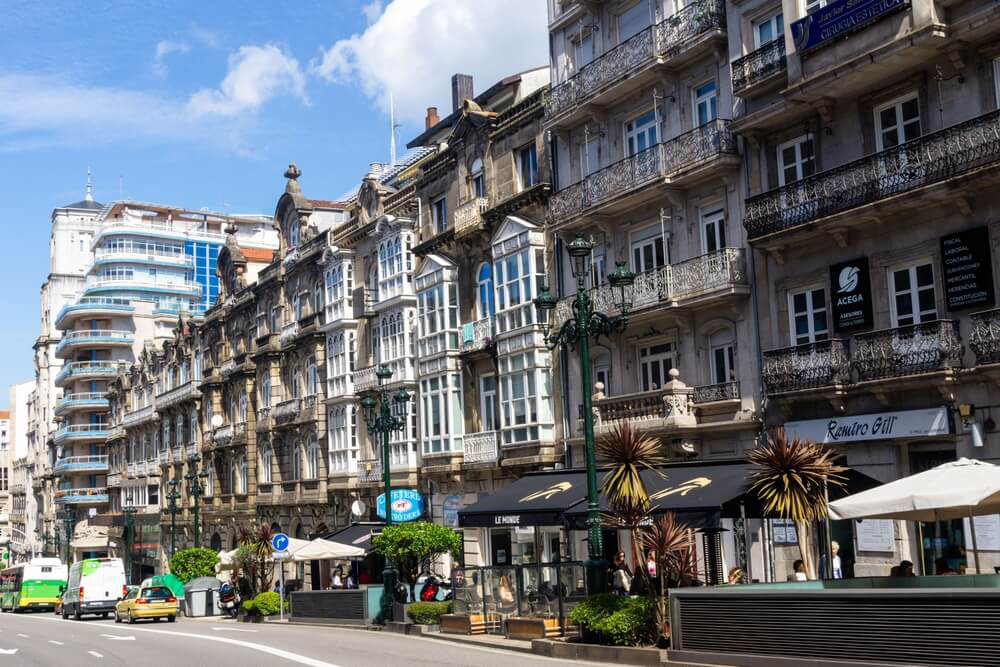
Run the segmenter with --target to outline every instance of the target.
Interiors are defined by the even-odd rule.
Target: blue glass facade
[[[206,310],[215,304],[219,292],[218,279],[216,272],[217,258],[223,244],[198,241],[187,241],[185,245],[185,253],[194,259],[194,279],[201,288],[201,301],[194,310]]]

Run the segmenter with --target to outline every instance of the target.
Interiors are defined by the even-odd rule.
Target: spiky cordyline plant
[[[834,464],[832,451],[813,442],[795,438],[788,440],[783,427],[770,430],[766,443],[750,451],[747,459],[757,467],[751,475],[750,488],[762,502],[764,514],[789,519],[795,522],[798,534],[800,551],[809,578],[816,578],[811,542],[811,523],[828,515],[827,490],[830,485],[843,486],[846,480],[841,474],[846,468]]]
[[[641,477],[641,472],[645,469],[654,469],[667,461],[657,440],[646,435],[634,428],[630,421],[623,421],[614,425],[610,433],[602,438],[597,444],[597,453],[606,461],[611,464],[611,469],[605,474],[601,490],[606,495],[609,504],[613,509],[624,508],[649,508],[649,496]]]
[[[643,550],[654,553],[659,576],[660,590],[651,592],[656,612],[657,622],[661,635],[665,639],[669,637],[669,622],[667,589],[669,580],[677,581],[681,586],[689,583],[692,574],[697,575],[691,529],[684,523],[679,521],[672,512],[666,512],[656,518],[652,525],[642,532],[641,539]]]
[[[273,535],[272,527],[264,521],[258,525],[240,527],[238,538],[241,545],[249,548],[255,561],[253,569],[257,581],[250,581],[257,592],[265,592],[269,590],[274,570],[274,562],[272,555],[271,539]]]

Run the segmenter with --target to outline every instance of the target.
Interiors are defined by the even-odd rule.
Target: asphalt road
[[[555,667],[586,664],[485,648],[471,647],[451,642],[379,632],[273,624],[243,624],[221,619],[180,619],[175,623],[143,621],[131,626],[101,619],[64,620],[50,613],[20,614],[3,613],[0,617],[0,667],[91,667],[152,667],[156,666],[185,667],[269,666],[348,667],[376,665],[445,667],[474,665],[478,667],[509,667],[516,665]]]

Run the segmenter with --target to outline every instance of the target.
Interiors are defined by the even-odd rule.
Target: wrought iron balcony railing
[[[552,195],[549,200],[550,214],[557,222],[579,214],[591,208],[627,194],[658,179],[669,178],[690,167],[722,155],[735,155],[737,151],[736,140],[730,129],[730,120],[716,119],[667,141],[658,144],[594,172],[578,182],[560,190]]]
[[[358,473],[359,481],[369,483],[382,481],[382,467],[381,460],[363,460],[358,462]]]
[[[668,59],[682,52],[685,46],[704,33],[710,30],[726,31],[725,6],[723,0],[696,0],[688,6],[657,24],[647,28],[614,47],[581,68],[572,76],[552,88],[545,102],[547,116],[556,117],[588,99],[622,79],[652,64],[657,55]]]
[[[485,197],[476,197],[460,205],[454,212],[454,230],[456,235],[461,235],[466,232],[480,227],[483,221],[482,217],[482,213],[488,209],[488,199]]]
[[[283,326],[279,337],[279,341],[282,346],[287,345],[293,341],[298,336],[300,327],[298,321],[293,322]]]
[[[847,343],[840,339],[829,339],[763,352],[762,374],[766,393],[770,395],[844,384],[850,381],[850,361]]]
[[[631,301],[635,310],[651,307],[659,303],[676,303],[704,296],[718,290],[746,285],[748,280],[745,265],[745,252],[743,248],[725,248],[719,251],[669,265],[638,275],[631,289]],[[617,296],[610,285],[603,285],[589,291],[596,310],[611,315],[620,314]],[[575,297],[571,296],[560,300],[552,314],[552,326],[557,329],[568,319],[573,316],[572,304]]]
[[[971,317],[972,323],[972,329],[969,336],[969,346],[976,356],[976,364],[980,365],[1000,363],[1000,308],[978,313],[974,313]]]
[[[744,56],[732,62],[731,66],[734,93],[738,94],[745,89],[766,79],[772,75],[785,70],[787,66],[786,57],[786,48],[784,36],[782,35]]]
[[[355,393],[359,393],[372,390],[377,386],[378,382],[375,372],[375,366],[371,366],[352,371],[352,382],[354,386]]]
[[[492,342],[494,334],[493,321],[493,316],[488,316],[471,323],[464,323],[462,329],[461,352],[471,352],[484,349]]]
[[[826,217],[968,173],[981,167],[1000,165],[1000,109],[986,114],[789,184],[749,198],[745,203],[744,225],[749,238],[753,239],[794,228]]]
[[[694,387],[693,402],[696,404],[730,400],[737,400],[741,398],[740,385],[738,381],[731,381]]]
[[[856,335],[852,363],[857,372],[859,381],[884,379],[944,370],[961,366],[962,348],[958,323],[951,320],[935,320],[933,321]]]
[[[486,431],[470,434],[466,434],[463,438],[463,442],[464,454],[463,459],[464,463],[471,463],[494,462],[499,459],[499,454],[498,435],[497,431]]]

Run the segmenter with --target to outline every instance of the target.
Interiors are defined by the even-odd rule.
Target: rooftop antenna
[[[396,131],[401,125],[395,123],[394,114],[394,100],[392,92],[390,90],[390,123],[391,127],[390,146],[390,169],[395,168],[397,160],[396,151]]]
[[[91,170],[88,165],[87,172],[86,185],[84,201],[89,202],[93,202],[92,189],[91,174]]]
[[[121,174],[119,177],[119,200],[124,201],[123,188],[123,177]]]

